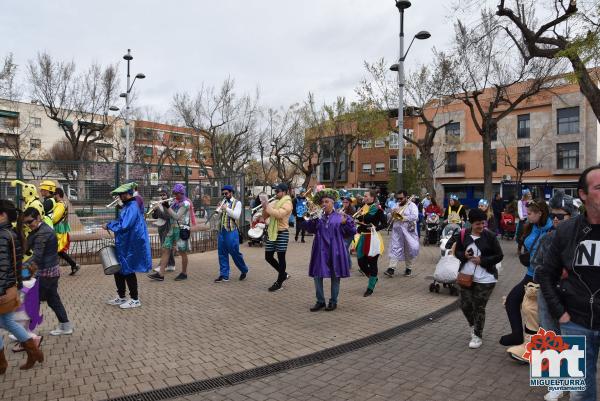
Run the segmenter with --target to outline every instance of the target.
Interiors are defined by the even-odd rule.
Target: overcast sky
[[[125,65],[122,56],[130,47],[134,56],[132,73],[143,72],[148,78],[136,84],[139,106],[148,105],[163,113],[169,109],[173,94],[179,91],[195,92],[203,83],[217,86],[228,76],[234,77],[238,91],[252,91],[258,87],[261,93],[261,104],[273,107],[285,106],[303,100],[309,91],[314,92],[320,101],[331,101],[340,95],[353,97],[353,91],[364,74],[363,61],[384,57],[391,63],[398,58],[399,16],[393,0],[176,0],[169,1],[160,0],[20,0],[11,2],[0,16],[0,56],[13,52],[24,76],[25,64],[40,51],[46,51],[57,58],[68,61],[73,60],[82,68],[95,61],[105,64],[120,61],[123,90],[125,85]],[[405,28],[408,41],[418,30],[429,30],[433,36],[427,41],[416,41],[407,60],[408,69],[430,60],[432,47],[443,48],[449,45],[453,33],[452,14],[447,0],[414,0],[411,8],[406,11]]]

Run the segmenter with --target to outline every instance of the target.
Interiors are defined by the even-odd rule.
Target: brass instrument
[[[262,203],[259,205],[258,205],[251,209],[251,213],[252,215],[259,211],[259,210],[262,211]],[[277,197],[273,196],[267,199],[267,203],[269,203],[273,201]],[[263,192],[262,192],[258,194],[259,200],[260,198],[262,202],[261,196],[262,194],[264,198],[265,196],[266,198],[267,194]]]
[[[117,195],[113,197],[114,200],[110,203],[106,205],[106,208],[111,208],[116,206],[120,201],[120,197]]]
[[[397,221],[403,221],[404,219],[403,214],[406,209],[409,205],[415,199],[415,195],[411,195],[406,201],[405,205],[400,208],[400,209],[396,210],[396,209],[392,210],[391,217],[392,215],[392,222]]]
[[[227,200],[226,196],[225,198],[224,196],[221,202],[220,202],[213,213],[213,215],[218,214],[220,214],[221,210],[220,209],[224,204]]]
[[[147,218],[151,216],[151,215],[162,203],[167,202],[171,202],[176,199],[172,197],[164,200],[153,201],[151,202],[147,213],[146,212],[146,216]]]

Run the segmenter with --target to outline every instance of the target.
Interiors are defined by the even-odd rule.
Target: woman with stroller
[[[443,216],[444,226],[448,224],[457,224],[462,225],[467,219],[466,211],[464,207],[460,202],[457,195],[451,194],[449,198],[449,202],[448,206],[445,211]]]
[[[479,209],[471,209],[469,215],[470,229],[463,229],[453,238],[456,244],[455,255],[461,262],[459,270],[461,273],[473,276],[471,287],[460,287],[460,306],[469,324],[471,331],[471,340],[468,348],[475,349],[482,345],[482,337],[485,321],[485,308],[494,288],[498,278],[498,273],[496,265],[502,261],[503,255],[500,245],[494,233],[484,228],[487,218],[486,213]]]
[[[26,363],[19,368],[23,370],[32,368],[36,362],[43,362],[44,358],[35,341],[32,334],[30,334],[19,324],[14,319],[14,312],[18,305],[18,288],[22,286],[21,279],[21,274],[23,251],[22,245],[23,241],[18,233],[22,232],[20,222],[16,232],[12,226],[17,220],[18,212],[13,202],[2,199],[0,203],[0,296],[13,298],[14,309],[8,308],[0,313],[0,326],[13,334],[22,345],[27,354]],[[2,336],[0,336],[0,375],[5,374],[8,364],[5,356]]]
[[[511,328],[511,333],[502,336],[500,340],[500,345],[509,346],[522,344],[524,340],[523,331],[523,321],[521,315],[521,307],[525,294],[525,287],[529,283],[533,281],[534,269],[530,259],[537,253],[540,239],[553,228],[553,223],[549,216],[550,212],[545,201],[530,201],[527,207],[527,218],[530,223],[523,234],[523,245],[525,249],[524,253],[519,255],[519,259],[522,264],[527,267],[526,273],[524,277],[510,292],[506,298],[505,307]]]

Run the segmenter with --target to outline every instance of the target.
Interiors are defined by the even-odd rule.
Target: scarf
[[[272,217],[269,219],[268,234],[268,239],[273,242],[277,240],[278,228],[278,224],[277,219]],[[275,202],[274,209],[278,209],[282,207],[284,203],[291,201],[291,197],[289,195],[285,195],[279,200]]]

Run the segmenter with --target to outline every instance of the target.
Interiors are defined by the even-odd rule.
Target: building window
[[[354,161],[350,161],[350,172],[354,172],[355,163]]]
[[[579,142],[574,142],[572,143],[565,143],[557,144],[557,169],[579,169]]]
[[[517,138],[521,139],[522,138],[530,138],[530,114],[526,114],[522,115],[518,115],[517,117],[518,121],[517,130]]]
[[[451,123],[445,126],[446,139],[450,141],[455,140],[457,139],[455,138],[460,138],[460,123],[458,122],[454,122],[456,123]]]
[[[11,148],[15,148],[18,144],[18,135],[10,134],[1,134],[0,132],[0,148],[4,147]]]
[[[398,133],[395,133],[393,132],[389,134],[389,149],[398,149]]]
[[[322,181],[330,181],[331,179],[332,172],[331,171],[331,162],[323,162],[322,164],[322,168],[321,173],[322,171],[322,178],[321,176]]]
[[[375,140],[374,143],[375,148],[380,148],[385,147],[385,140],[381,139],[377,139],[379,140]]]
[[[372,141],[368,140],[362,140],[360,141],[361,145],[362,150],[363,149],[367,149],[372,148]]]
[[[41,126],[41,118],[35,117],[30,117],[30,125],[31,125],[36,128],[42,127]]]
[[[497,149],[491,149],[490,157],[491,159],[491,168],[492,172],[497,172]]]
[[[457,153],[459,153],[454,151],[452,152],[446,152],[446,164],[449,165],[457,165]]]
[[[397,172],[398,170],[398,159],[397,155],[392,155],[394,156],[390,156],[389,163],[390,172]]]
[[[530,169],[530,148],[531,147],[528,146],[524,147],[518,147],[517,150],[517,169],[520,170],[525,171],[529,171]]]
[[[568,134],[579,133],[579,107],[571,107],[569,108],[557,109],[557,130],[558,134]]]
[[[111,147],[109,146],[98,145],[96,148],[96,154],[101,157],[108,158],[112,158],[113,156],[113,151]]]
[[[385,163],[376,163],[375,166],[375,171],[379,173],[385,172]]]
[[[41,147],[41,140],[39,139],[34,138],[30,139],[30,148],[33,149],[40,149]]]
[[[153,154],[153,148],[151,147],[144,147],[144,156],[147,157],[151,157]]]
[[[362,172],[365,173],[371,173],[371,168],[372,170],[371,164],[362,164]]]

